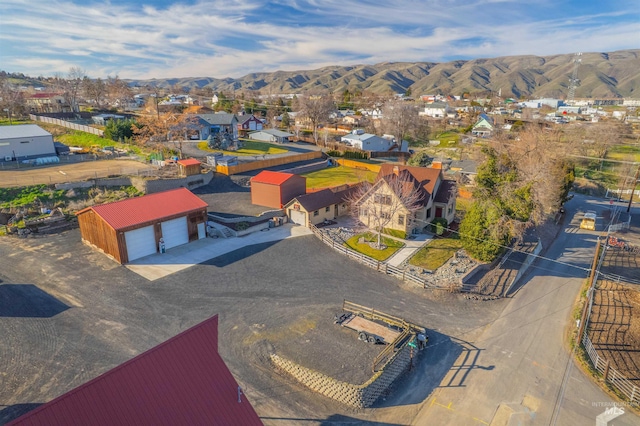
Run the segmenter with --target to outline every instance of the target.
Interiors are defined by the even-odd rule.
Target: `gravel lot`
[[[449,336],[471,341],[505,306],[504,301],[478,302],[465,300],[457,295],[425,292],[378,273],[342,257],[311,236],[244,248],[151,283],[82,244],[76,229],[55,236],[33,239],[0,239],[0,329],[4,330],[0,344],[0,423],[6,422],[19,411],[33,408],[35,404],[48,401],[215,314],[220,313],[220,352],[266,424],[282,424],[277,419],[312,419],[321,424],[328,420],[355,419],[376,420],[376,409],[353,411],[310,392],[275,372],[268,360],[268,354],[274,351],[309,367],[356,382],[368,378],[374,349],[357,340],[355,333],[337,328],[331,321],[345,299],[400,316],[428,328],[431,344],[416,367],[378,407],[400,407],[397,419],[411,420],[411,405],[422,401],[444,376],[461,350],[461,343]]]

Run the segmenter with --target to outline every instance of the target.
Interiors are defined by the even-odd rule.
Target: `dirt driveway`
[[[78,229],[49,237],[23,240],[0,238],[0,321],[3,337],[0,341],[0,422],[68,391],[211,316],[220,313],[220,352],[266,425],[281,425],[283,419],[310,419],[305,424],[322,424],[349,419],[369,421],[392,414],[400,424],[410,423],[418,407],[445,376],[462,350],[461,344],[450,336],[471,340],[505,307],[504,301],[474,302],[449,293],[435,294],[416,288],[353,262],[330,249],[312,235],[258,245],[250,245],[151,283],[81,243]],[[430,345],[412,371],[375,409],[355,411],[310,392],[274,370],[268,356],[274,352],[318,370],[341,375],[348,381],[363,381],[370,373],[372,352],[349,331],[335,328],[332,315],[340,309],[343,298],[398,315],[429,328]]]
[[[41,184],[51,184],[72,182],[115,175],[134,175],[146,170],[156,170],[153,166],[136,161],[130,160],[99,160],[95,161],[91,161],[68,164],[55,164],[43,166],[25,166],[25,168],[15,169],[6,169],[0,170],[0,187],[11,187]]]

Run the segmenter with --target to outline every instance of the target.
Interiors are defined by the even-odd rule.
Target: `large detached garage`
[[[87,208],[77,212],[78,220],[83,241],[98,248],[122,264],[153,254],[158,253],[162,244],[165,250],[206,237],[206,214],[207,204],[186,188],[177,189]]]

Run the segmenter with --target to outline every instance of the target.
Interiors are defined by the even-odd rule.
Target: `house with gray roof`
[[[249,133],[249,138],[255,140],[273,143],[286,143],[290,142],[290,138],[294,136],[293,134],[276,129],[266,129],[262,130]]]
[[[217,112],[219,113],[207,114],[197,114],[197,117],[204,121],[200,121],[202,127],[200,130],[200,139],[206,139],[211,135],[215,135],[219,133],[226,133],[230,135],[234,141],[238,139],[238,120],[235,114],[225,113]]]

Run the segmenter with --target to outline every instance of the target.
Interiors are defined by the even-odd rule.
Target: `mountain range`
[[[502,96],[519,97],[566,97],[572,75],[576,66],[579,83],[575,93],[576,98],[640,97],[640,49],[602,53],[563,54],[548,56],[509,56],[485,59],[459,60],[441,63],[429,62],[386,62],[373,65],[329,66],[313,70],[297,71],[279,71],[267,73],[252,73],[240,78],[181,78],[138,80],[126,80],[132,85],[144,86],[200,88],[209,87],[215,92],[258,91],[262,94],[300,93],[312,90],[321,90],[339,93],[347,89],[351,91],[358,90],[380,94],[405,93],[409,90],[415,96],[422,94],[453,94],[488,92],[501,92]]]

